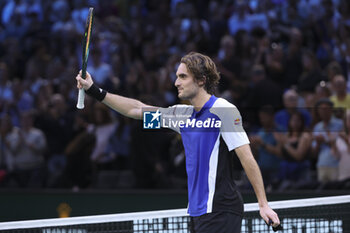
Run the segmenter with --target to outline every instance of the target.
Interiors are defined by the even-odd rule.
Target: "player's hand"
[[[84,80],[82,77],[82,71],[80,71],[78,75],[76,77],[77,82],[77,86],[79,89],[82,88],[85,90],[87,90],[92,86],[93,82],[93,81],[90,74],[87,71],[86,73],[86,77]]]
[[[269,226],[270,224],[270,219],[272,222],[272,226],[274,227],[278,227],[276,226],[280,225],[280,221],[276,212],[272,210],[269,206],[263,206],[265,207],[260,207],[260,214],[261,216]]]

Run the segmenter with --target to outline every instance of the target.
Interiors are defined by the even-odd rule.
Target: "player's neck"
[[[197,95],[189,101],[192,103],[190,104],[194,106],[194,107],[197,112],[201,110],[201,109],[208,100],[210,99],[211,95],[209,94],[203,89],[204,90],[199,91]]]

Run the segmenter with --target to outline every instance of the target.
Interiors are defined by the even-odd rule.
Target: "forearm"
[[[259,203],[259,206],[262,207],[267,206],[268,204],[265,192],[262,176],[258,165],[251,152],[249,145],[245,145],[236,149],[237,154],[246,173],[249,180],[252,185]]]
[[[142,109],[147,107],[151,107],[135,99],[129,98],[114,94],[108,93],[107,94],[105,98],[104,98],[102,102],[118,112],[128,117],[136,119],[142,119]]]
[[[80,73],[76,76],[77,84],[77,88],[84,88],[84,89],[88,95],[101,102],[102,102],[123,115],[131,118],[138,119],[142,119],[142,109],[147,107],[152,108],[152,107],[145,104],[137,100],[110,93],[108,93],[94,84],[90,74],[87,71],[85,80],[81,76],[81,71]]]
[[[261,216],[268,225],[271,219],[273,226],[278,226],[280,223],[280,221],[277,214],[269,207],[266,196],[263,182],[260,170],[254,158],[252,153],[248,144],[237,148],[235,150],[248,177],[253,187],[259,203],[260,213]]]
[[[259,204],[259,206],[264,206],[268,204],[265,192],[262,176],[259,168],[255,160],[250,160],[250,162],[244,166],[243,167],[247,175],[249,180],[252,185],[258,200]]]

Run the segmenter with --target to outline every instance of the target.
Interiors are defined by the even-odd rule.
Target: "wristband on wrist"
[[[92,97],[101,102],[105,97],[107,93],[106,91],[98,87],[97,85],[93,84],[92,85],[87,91],[86,89],[86,92],[87,94]]]

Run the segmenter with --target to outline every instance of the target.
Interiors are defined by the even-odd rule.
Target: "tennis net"
[[[152,211],[120,214],[114,214],[90,216],[65,218],[34,220],[6,222],[0,223],[0,231],[12,233],[64,233],[109,233],[113,232],[120,233],[189,233],[191,223],[185,209],[177,209],[173,210]],[[270,202],[270,206],[278,213],[285,232],[292,233],[337,233],[350,232],[350,195],[339,196],[278,201]],[[245,204],[245,212],[242,224],[242,233],[262,232],[261,233],[273,232],[271,228],[266,225],[259,215],[259,210],[257,202],[252,204]]]

